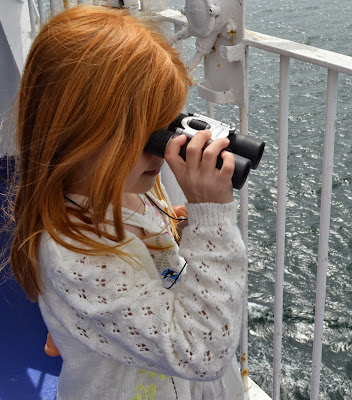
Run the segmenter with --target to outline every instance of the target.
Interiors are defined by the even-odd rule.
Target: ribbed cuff
[[[217,203],[186,203],[185,205],[188,212],[188,220],[189,224],[193,224],[198,225],[198,224],[211,226],[220,224],[222,225],[226,223],[231,222],[231,224],[237,223],[237,217],[238,201],[232,201],[232,202],[223,204]]]

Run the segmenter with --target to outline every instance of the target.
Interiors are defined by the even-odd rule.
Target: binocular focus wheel
[[[209,124],[204,121],[196,119],[193,119],[189,121],[188,124],[191,128],[197,130],[197,131],[201,130],[210,129],[211,127]]]

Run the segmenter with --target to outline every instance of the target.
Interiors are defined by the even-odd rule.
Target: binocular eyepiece
[[[235,134],[235,130],[229,126],[211,118],[194,114],[180,114],[178,118],[170,124],[169,128],[153,132],[146,145],[144,151],[163,158],[168,143],[171,138],[177,135],[185,134],[188,137],[186,143],[181,147],[180,156],[186,161],[186,148],[192,137],[200,130],[209,129],[212,133],[211,141],[212,139],[227,137],[230,141],[228,148],[224,149],[235,154],[235,170],[232,179],[232,184],[235,189],[241,189],[245,182],[251,169],[256,169],[261,159],[265,147],[265,143],[248,135],[239,134]],[[220,170],[223,162],[219,154],[216,167]]]

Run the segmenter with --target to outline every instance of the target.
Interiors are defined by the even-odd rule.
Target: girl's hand
[[[183,204],[182,206],[173,206],[172,208],[177,218],[183,218],[187,219],[188,217],[188,213],[186,208]]]
[[[230,203],[233,199],[233,187],[231,179],[234,172],[235,164],[234,156],[231,152],[221,151],[229,145],[229,138],[223,138],[216,139],[202,151],[207,142],[211,137],[211,132],[207,130],[197,132],[188,145],[186,151],[186,161],[183,160],[179,154],[181,146],[185,144],[187,138],[183,135],[171,139],[167,147],[165,154],[165,159],[169,165],[186,197],[189,203],[202,203],[206,202],[221,203]],[[223,163],[221,170],[216,168],[217,158],[220,153]]]
[[[56,357],[56,356],[60,355],[60,353],[55,344],[52,338],[50,333],[47,334],[47,340],[44,349],[46,354],[52,357]]]
[[[182,221],[178,221],[176,227],[177,232],[179,236],[180,237],[176,239],[177,244],[179,244],[182,237],[182,233],[184,228],[187,226],[188,226],[188,213],[186,208],[183,204],[182,206],[174,206],[172,207],[175,214],[177,218],[184,218],[184,220]]]

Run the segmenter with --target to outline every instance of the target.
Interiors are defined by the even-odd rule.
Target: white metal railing
[[[246,31],[245,44],[257,48],[280,55],[279,133],[279,151],[277,209],[277,236],[276,259],[275,292],[274,348],[273,391],[273,399],[278,400],[280,396],[280,383],[282,336],[283,298],[285,239],[287,166],[288,132],[289,89],[289,73],[290,57],[326,68],[328,72],[327,83],[327,91],[324,150],[320,221],[316,291],[315,322],[312,363],[311,394],[310,400],[317,400],[319,395],[319,389],[322,353],[322,343],[326,290],[326,282],[328,262],[328,250],[332,189],[335,130],[337,100],[338,72],[352,75],[352,57],[347,56],[301,44],[249,31]]]
[[[325,302],[328,259],[328,247],[330,223],[335,126],[337,99],[338,73],[352,75],[352,57],[347,56],[286,40],[246,30],[243,42],[247,47],[254,47],[280,56],[279,118],[279,146],[276,232],[277,230],[276,251],[275,298],[273,387],[273,400],[279,400],[280,396],[281,357],[283,324],[283,297],[284,275],[285,240],[288,137],[289,92],[290,58],[295,59],[327,69],[327,93],[326,112],[322,190],[321,201],[318,260],[316,291],[315,324],[312,361],[311,400],[318,400],[322,352],[322,342]],[[244,307],[243,324],[241,338],[242,372],[246,372],[244,380],[245,391],[248,392],[248,330],[247,307]],[[43,0],[38,0],[38,11],[33,0],[28,0],[31,23],[33,34],[37,31],[38,25],[44,23],[47,17],[43,5]],[[240,192],[241,200],[241,219],[240,223],[245,243],[248,243],[248,201],[247,184]],[[185,24],[185,18],[171,10],[167,10],[163,14],[168,21],[175,24],[176,29]],[[247,134],[248,130],[248,113],[247,105],[240,107],[241,133]],[[70,4],[70,0],[50,0],[50,12],[54,14]],[[90,3],[97,4],[99,0],[75,0],[75,3]],[[207,103],[207,115],[213,115],[213,107],[212,103]],[[247,292],[243,302],[247,304]]]

